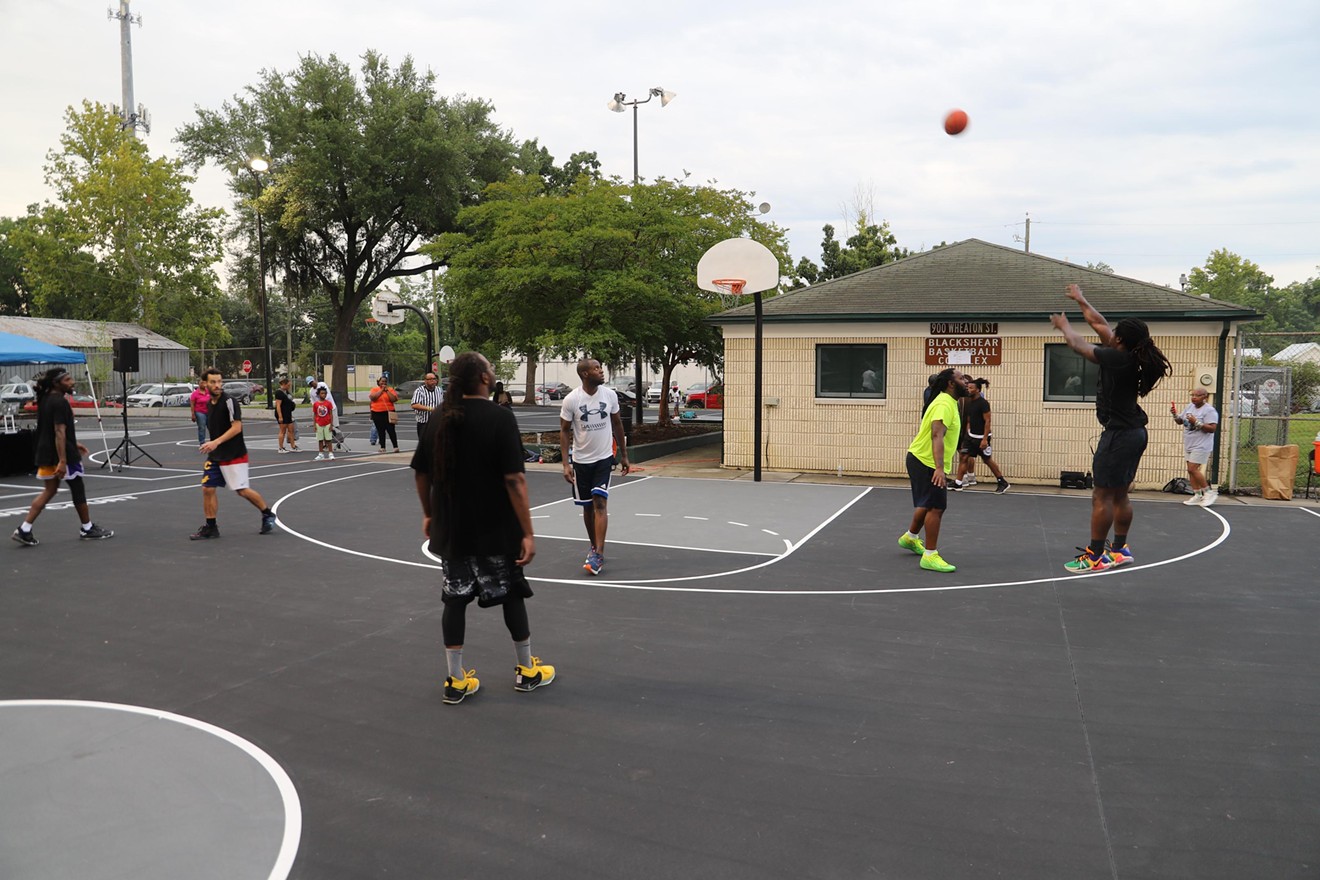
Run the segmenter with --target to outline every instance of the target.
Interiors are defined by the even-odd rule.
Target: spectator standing
[[[1210,487],[1204,468],[1214,450],[1214,436],[1220,418],[1216,409],[1208,403],[1208,392],[1198,388],[1191,391],[1191,401],[1180,415],[1172,403],[1170,409],[1176,423],[1185,428],[1184,444],[1188,479],[1195,493],[1183,503],[1187,505],[1212,506],[1218,497],[1217,489]]]
[[[296,402],[290,393],[290,381],[288,377],[284,377],[279,380],[279,389],[275,392],[276,406],[275,411],[278,429],[277,448],[278,453],[287,453],[290,449],[294,452],[300,451],[296,441],[296,429],[294,421],[294,413],[296,406]],[[289,443],[289,448],[285,447],[286,437]]]
[[[318,453],[314,461],[334,460],[333,447],[333,430],[334,406],[328,395],[328,389],[323,385],[317,388],[317,398],[312,404],[312,413]]]
[[[399,449],[396,428],[397,416],[395,405],[399,398],[398,394],[389,384],[388,375],[383,375],[378,378],[376,387],[369,393],[371,417],[376,429],[381,452],[386,452],[386,438],[387,432],[393,447],[393,452],[398,453]]]
[[[433,372],[428,372],[424,377],[424,384],[415,390],[410,403],[410,408],[415,412],[417,436],[420,443],[426,427],[432,415],[441,405],[444,395],[438,387],[438,376]]]
[[[249,460],[242,432],[241,405],[224,391],[222,375],[217,368],[209,368],[203,372],[203,379],[210,394],[208,410],[208,431],[212,439],[199,447],[207,456],[202,479],[205,524],[189,537],[193,540],[220,538],[217,521],[218,509],[218,488],[229,487],[262,512],[260,535],[272,532],[276,523],[275,515],[258,492],[249,486]]]
[[[996,494],[1003,494],[1011,487],[992,456],[991,406],[982,393],[989,384],[989,380],[982,378],[969,380],[967,397],[962,403],[966,454],[960,462],[958,473],[951,485],[955,491],[961,491],[965,486],[974,484],[974,477],[964,484],[963,479],[964,474],[972,476],[977,458],[985,461],[997,480]]]
[[[210,394],[203,381],[190,395],[190,416],[196,427],[198,438],[198,445],[205,443],[207,439],[207,419],[209,408]]]
[[[111,538],[115,532],[103,529],[91,522],[81,456],[89,454],[88,449],[77,441],[74,415],[66,395],[72,393],[75,383],[73,376],[62,368],[51,368],[37,381],[35,387],[38,412],[35,457],[38,478],[44,482],[43,490],[32,502],[24,520],[12,534],[12,539],[23,546],[35,546],[39,544],[33,532],[33,525],[46,506],[58,493],[60,480],[67,481],[75,508],[81,522],[80,539],[86,540]]]
[[[441,624],[447,664],[443,703],[456,705],[479,690],[480,684],[474,669],[463,669],[466,608],[475,599],[481,607],[499,603],[515,649],[514,690],[523,694],[552,683],[556,670],[533,655],[525,600],[533,595],[523,571],[536,552],[517,424],[512,413],[489,400],[494,373],[485,356],[467,351],[453,361],[446,395],[410,462],[423,515],[422,528],[431,552],[441,559],[443,575]]]

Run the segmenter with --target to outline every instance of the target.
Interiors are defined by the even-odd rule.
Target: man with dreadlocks
[[[1147,444],[1147,415],[1138,403],[1172,370],[1169,361],[1153,342],[1145,322],[1127,317],[1111,328],[1105,318],[1087,302],[1078,284],[1070,284],[1065,294],[1082,308],[1083,317],[1100,337],[1101,345],[1095,345],[1073,330],[1064,314],[1051,315],[1051,324],[1060,331],[1071,349],[1100,367],[1095,413],[1104,429],[1093,456],[1093,489],[1090,542],[1075,559],[1064,565],[1070,573],[1094,572],[1131,563],[1133,558],[1126,539],[1134,516],[1128,492]],[[1111,525],[1115,534],[1109,548],[1105,548]]]
[[[62,479],[68,483],[76,511],[82,524],[80,538],[86,540],[111,538],[114,533],[91,522],[83,475],[82,456],[89,454],[87,448],[76,439],[74,414],[65,395],[72,392],[76,381],[64,368],[54,368],[47,371],[36,383],[38,413],[36,447],[37,476],[44,482],[43,491],[32,503],[26,517],[12,535],[13,540],[24,546],[37,546],[39,542],[33,532],[32,526],[45,507],[57,494]]]
[[[499,603],[516,652],[514,690],[525,693],[553,682],[556,670],[532,655],[526,599],[533,595],[522,570],[536,555],[520,435],[513,412],[491,401],[490,390],[496,379],[491,365],[480,353],[464,352],[452,362],[449,383],[438,410],[431,417],[411,462],[430,551],[442,560],[442,629],[448,670],[442,702],[456,705],[480,689],[474,669],[463,669],[466,607],[475,599],[482,608]]]

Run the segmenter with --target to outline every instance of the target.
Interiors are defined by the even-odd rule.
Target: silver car
[[[128,396],[127,406],[135,407],[188,406],[189,398],[196,387],[190,384],[156,384],[149,387],[146,391]]]

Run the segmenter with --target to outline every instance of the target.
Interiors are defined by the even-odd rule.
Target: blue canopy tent
[[[86,364],[86,356],[82,353],[66,349],[26,337],[0,332],[0,365],[39,364]]]

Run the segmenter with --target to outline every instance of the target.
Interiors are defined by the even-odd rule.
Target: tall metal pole
[[[141,25],[142,21],[141,16],[133,16],[130,11],[128,0],[119,0],[119,12],[107,11],[108,18],[117,19],[120,23],[122,107],[120,113],[122,121],[121,127],[136,136],[139,128],[147,132],[151,131],[147,111],[136,105],[134,95],[131,38],[131,26],[135,24]]]
[[[644,401],[642,389],[642,353],[639,345],[636,355],[635,368],[634,399],[634,423],[639,426],[643,423],[643,407]],[[638,120],[638,101],[633,101],[634,121],[633,130],[634,138],[634,197],[639,183]]]
[[[264,256],[264,226],[259,206],[256,210],[258,237],[260,282],[259,286],[261,305],[262,329],[263,346],[264,352],[266,387],[266,407],[269,411],[274,409],[272,364],[272,351],[271,347],[268,320],[268,301],[266,281],[265,276],[266,268]]]

